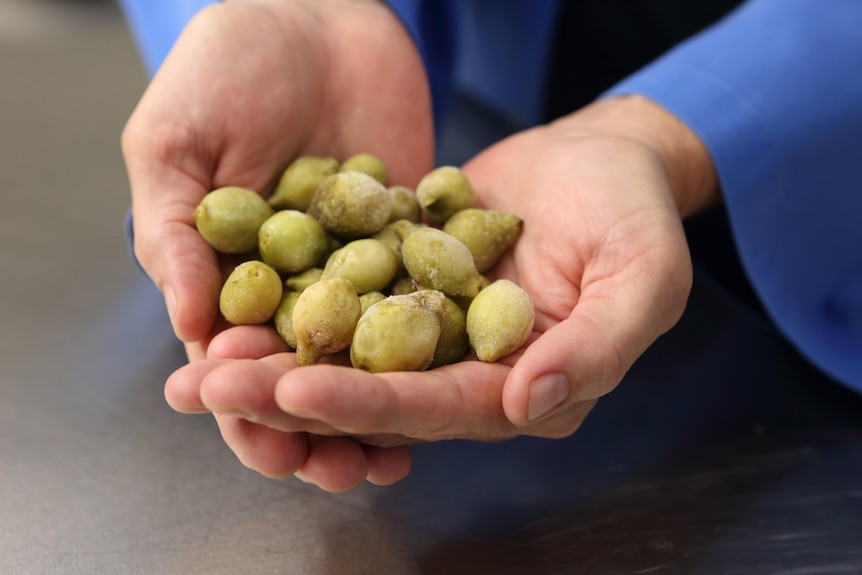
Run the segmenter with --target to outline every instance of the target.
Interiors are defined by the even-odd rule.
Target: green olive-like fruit
[[[401,251],[402,239],[406,234],[417,226],[422,225],[403,219],[389,222],[386,226],[370,237],[381,241],[391,249],[396,254],[399,263],[398,270],[395,275],[396,279],[406,276],[407,272],[403,262]]]
[[[440,291],[422,290],[408,295],[390,296],[370,307],[362,316],[358,322],[350,348],[350,357],[352,366],[375,373],[393,371],[423,371],[431,364],[441,332],[445,309],[445,297]]]
[[[371,306],[387,297],[385,294],[379,291],[370,291],[372,292],[367,292],[359,296],[362,312],[363,315]]]
[[[276,271],[263,262],[253,260],[239,264],[230,274],[221,289],[219,300],[220,311],[227,321],[235,325],[260,324],[267,322],[273,315],[281,300],[283,291],[281,278]]]
[[[405,219],[400,219],[386,224],[381,230],[370,236],[381,241],[389,247],[400,259],[401,255],[401,246],[403,242],[403,238],[420,225]]]
[[[395,185],[388,188],[389,193],[392,206],[392,214],[389,221],[405,220],[418,223],[420,220],[422,212],[418,199],[414,191],[405,186]]]
[[[313,193],[324,178],[338,171],[340,162],[331,157],[302,156],[297,158],[284,170],[275,190],[268,200],[269,205],[276,209],[291,209],[303,211],[307,210]]]
[[[263,260],[279,272],[285,274],[295,274],[316,266],[324,256],[329,246],[328,236],[322,225],[312,217],[297,210],[283,210],[277,212],[262,224],[259,231],[259,250]]]
[[[431,227],[417,227],[404,237],[401,250],[404,264],[410,276],[424,288],[438,290],[449,296],[457,297],[461,296],[472,297],[479,293],[482,280],[475,266],[472,254],[466,246],[454,237],[438,229]]]
[[[390,291],[392,295],[403,295],[415,292],[420,290],[420,287],[414,279],[408,276],[399,279],[392,285]]]
[[[388,180],[388,171],[383,161],[373,154],[367,153],[360,153],[347,158],[340,166],[339,171],[343,172],[352,171],[362,172],[372,177],[385,186]]]
[[[462,311],[466,314],[473,299],[474,299],[475,295],[473,296],[451,296],[451,299],[457,304],[458,304]],[[480,274],[479,277],[479,294],[481,290],[488,286],[491,282],[487,276]]]
[[[461,170],[454,166],[441,166],[431,171],[422,178],[416,188],[416,194],[421,208],[428,220],[433,223],[441,224],[458,211],[469,208],[475,207],[476,201],[475,193],[471,183]]]
[[[348,347],[351,343],[356,326],[361,313],[361,305],[358,295],[349,280],[342,278],[332,278],[319,281],[307,287],[298,297],[292,313],[293,327],[297,343],[296,349],[298,365],[308,365],[317,363],[322,356],[335,353]]]
[[[227,321],[239,325],[271,322],[284,342],[295,350],[298,365],[309,365],[348,348],[352,366],[373,372],[426,370],[462,361],[471,347],[480,361],[493,362],[516,351],[530,338],[536,314],[526,292],[508,279],[491,282],[484,273],[493,269],[521,234],[523,222],[512,213],[477,208],[473,186],[459,167],[443,165],[426,174],[414,190],[397,184],[387,187],[388,167],[375,155],[361,152],[340,163],[333,157],[302,156],[294,159],[282,173],[273,194],[266,200],[253,190],[232,185],[211,191],[198,204],[193,215],[201,237],[220,253],[233,254],[240,263],[223,284],[218,307]]]
[[[391,200],[386,187],[372,177],[361,172],[347,171],[334,174],[324,179],[318,187],[312,197],[307,213],[319,221],[327,231],[337,236],[353,238],[368,236],[377,232],[387,224],[391,215]]]
[[[477,269],[480,273],[487,271],[494,267],[505,251],[515,243],[521,231],[522,225],[522,220],[513,214],[503,211],[468,208],[453,214],[443,225],[442,230],[460,240],[472,252]]]
[[[320,267],[313,267],[294,275],[292,275],[285,280],[284,284],[286,288],[293,291],[300,292],[307,288],[310,285],[320,280],[324,269]]]
[[[226,254],[239,254],[253,250],[257,247],[259,227],[275,212],[262,197],[252,190],[236,186],[227,186],[210,191],[194,209],[194,219],[199,233],[207,243],[217,251]]]
[[[385,288],[393,279],[400,263],[396,254],[381,241],[371,238],[364,238],[350,242],[330,256],[325,264],[321,279],[340,277],[348,279],[353,285],[359,295],[371,291],[379,291]]]
[[[534,325],[534,308],[529,297],[521,287],[509,280],[498,279],[480,291],[473,300],[466,314],[466,328],[470,344],[480,361],[493,362],[514,352],[527,341]]]
[[[274,314],[274,322],[276,330],[279,335],[286,344],[295,350],[297,346],[297,341],[292,318],[293,310],[301,292],[291,291],[286,291],[283,295],[281,301]]]
[[[455,363],[463,359],[469,348],[469,342],[466,329],[466,316],[460,306],[453,299],[446,297],[445,317],[441,325],[441,332],[430,368],[434,368]]]

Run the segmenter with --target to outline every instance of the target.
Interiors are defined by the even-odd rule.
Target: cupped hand
[[[490,441],[525,435],[560,438],[574,432],[600,397],[614,389],[644,350],[678,320],[685,306],[691,283],[691,265],[680,218],[716,200],[715,179],[708,156],[694,135],[663,109],[639,98],[614,98],[594,105],[550,125],[516,134],[485,151],[463,167],[479,195],[481,206],[515,213],[524,220],[522,236],[494,271],[496,277],[507,277],[525,288],[536,308],[535,331],[525,347],[496,364],[468,361],[421,373],[369,373],[334,363],[299,368],[269,331],[235,329],[222,333],[210,347],[210,358],[177,371],[168,381],[165,394],[179,411],[210,411],[243,421],[274,441],[268,448],[231,428],[224,438],[245,464],[266,474],[295,471],[323,488],[348,487],[361,481],[363,472],[390,482],[409,470],[409,455],[401,448],[412,443],[455,438]],[[326,459],[316,457],[313,449],[295,451],[277,442],[299,439],[334,442]],[[363,449],[382,448],[388,465],[379,466]],[[344,452],[344,465],[332,452]]]
[[[383,3],[342,0],[317,0],[313,2],[283,2],[279,0],[229,0],[204,9],[188,25],[148,87],[123,132],[123,150],[131,187],[135,253],[140,263],[164,295],[175,333],[185,342],[191,358],[202,357],[211,338],[226,326],[218,321],[218,294],[227,261],[220,261],[196,232],[192,210],[208,191],[225,185],[240,185],[266,195],[291,159],[303,154],[331,155],[342,159],[357,152],[372,152],[388,163],[392,182],[413,185],[432,165],[433,139],[428,88],[419,57],[403,27]]]

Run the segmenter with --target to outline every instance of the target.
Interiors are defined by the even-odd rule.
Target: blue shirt
[[[862,392],[862,109],[862,0],[750,0],[723,20],[684,43],[608,91],[606,95],[639,93],[659,103],[692,127],[709,149],[721,184],[737,248],[753,286],[778,328],[811,362],[840,382]],[[549,0],[390,0],[389,4],[408,29],[422,55],[431,84],[435,117],[439,125],[455,85],[525,126],[539,123],[557,1]],[[154,73],[189,17],[211,0],[121,0],[149,71]]]

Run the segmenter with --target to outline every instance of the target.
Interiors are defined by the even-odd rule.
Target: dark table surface
[[[172,337],[159,293],[130,264],[121,230],[129,195],[118,147],[119,131],[146,82],[127,33],[114,9],[41,35],[0,36],[0,239],[0,319],[0,574],[209,574],[223,573],[348,574],[749,574],[814,575],[862,573],[862,399],[826,379],[799,357],[757,314],[740,307],[721,289],[699,273],[685,317],[634,366],[618,389],[602,400],[575,436],[557,441],[524,438],[497,444],[450,442],[415,447],[413,474],[389,489],[367,485],[347,494],[331,495],[293,479],[270,481],[242,467],[221,440],[211,417],[179,415],[168,408],[162,396],[164,378],[183,362],[182,350]],[[448,160],[467,154],[460,131],[481,132],[481,120],[462,113],[460,127],[446,136]]]

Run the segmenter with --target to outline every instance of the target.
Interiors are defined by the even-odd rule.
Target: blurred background
[[[0,369],[7,374],[22,366],[48,362],[63,339],[84,337],[106,306],[123,305],[116,300],[141,276],[130,263],[123,233],[123,219],[129,204],[129,193],[119,145],[121,129],[148,81],[116,3],[108,0],[0,0],[0,217],[0,259],[3,277],[0,306],[3,329],[0,344]]]

